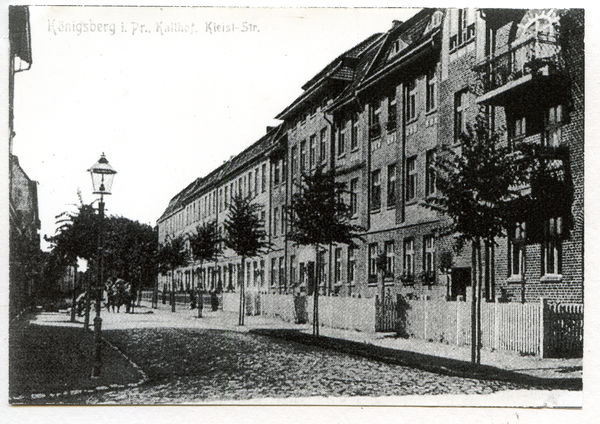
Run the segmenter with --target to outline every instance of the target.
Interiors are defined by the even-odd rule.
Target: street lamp
[[[99,211],[98,248],[99,253],[98,258],[98,267],[99,267],[97,288],[96,293],[96,314],[94,320],[94,328],[95,354],[92,372],[92,378],[99,378],[102,366],[101,349],[101,328],[102,322],[101,315],[101,307],[103,280],[103,234],[104,206],[103,196],[111,194],[111,189],[114,176],[117,172],[110,166],[103,152],[100,159],[87,171],[91,174],[93,189],[93,194],[100,194]]]

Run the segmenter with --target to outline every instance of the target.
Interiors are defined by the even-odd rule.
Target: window
[[[323,251],[319,252],[319,270],[318,268],[319,276],[319,287],[323,287],[325,284],[327,280],[326,269],[327,269],[326,256],[327,252],[326,251]]]
[[[254,172],[254,186],[255,194],[258,195],[259,193],[259,168],[256,168]]]
[[[249,196],[252,196],[253,194],[253,188],[252,184],[253,180],[252,176],[252,172],[251,170],[248,174],[248,190]]]
[[[285,209],[283,205],[281,208],[281,232],[280,230],[281,235],[285,235]]]
[[[228,207],[228,188],[226,185],[224,188],[224,206],[226,210]]]
[[[526,116],[521,116],[514,119],[511,125],[509,130],[509,134],[512,140],[517,140],[522,138],[526,136]]]
[[[291,160],[290,158],[291,163],[290,165],[292,177],[294,177],[296,173],[297,168],[296,167],[297,155],[297,151],[298,147],[297,146],[293,146],[291,150]]]
[[[456,143],[460,142],[460,136],[467,130],[465,112],[469,105],[469,101],[467,89],[462,91],[455,93],[454,130],[454,135]]]
[[[544,241],[542,244],[542,275],[560,275],[562,272],[562,247],[561,238],[563,234],[563,221],[562,217],[555,217],[546,221],[544,225]]]
[[[327,133],[327,128],[323,128],[320,132],[320,143],[319,156],[319,160],[321,163],[325,161],[327,156],[327,139],[326,141]]]
[[[388,116],[387,131],[394,131],[397,126],[397,115],[396,96],[396,92],[394,88],[393,92],[388,95]]]
[[[435,269],[434,257],[435,253],[435,240],[433,235],[428,235],[423,237],[423,270],[427,276],[433,276]]]
[[[394,241],[386,241],[384,245],[384,250],[386,258],[385,278],[393,278],[394,274],[395,260]]]
[[[358,178],[355,178],[350,181],[350,208],[351,216],[356,216],[358,212],[358,204],[357,200],[358,192]]]
[[[359,120],[359,116],[357,112],[352,119],[351,138],[351,145],[350,147],[351,151],[356,150],[358,147],[358,136]]]
[[[407,159],[406,184],[406,201],[410,201],[416,198],[417,177],[416,168],[416,155]]]
[[[275,186],[279,185],[280,181],[280,162],[279,160],[275,160],[273,166],[273,182],[274,186]]]
[[[336,248],[335,251],[335,267],[334,278],[336,283],[340,283],[342,279],[342,248]]]
[[[219,211],[223,211],[224,207],[223,202],[223,189],[220,189],[219,192]]]
[[[430,112],[436,109],[437,105],[437,80],[436,75],[435,68],[432,68],[427,74],[426,100],[426,111]]]
[[[379,210],[381,206],[381,189],[380,174],[380,170],[376,170],[372,172],[371,179],[371,210]]]
[[[277,258],[272,258],[271,261],[271,287],[273,288],[276,286],[277,282]]]
[[[243,196],[243,188],[242,179],[241,176],[238,180],[237,187],[238,185],[238,194],[239,196]]]
[[[273,210],[273,236],[277,236],[278,227],[279,223],[279,208],[277,207],[276,206]]]
[[[356,251],[357,249],[353,247],[349,247],[348,250],[348,282],[349,286],[353,286],[355,284],[356,266]]]
[[[253,263],[253,272],[252,277],[253,286],[255,287],[257,286],[259,273],[258,268],[258,264],[255,260]]]
[[[284,258],[283,256],[279,258],[279,283],[280,287],[284,285],[285,283],[285,256]]]
[[[396,206],[396,164],[388,165],[387,195],[387,208],[391,208]]]
[[[261,189],[263,193],[266,191],[266,170],[267,172],[266,164],[264,164],[262,165],[261,182]]]
[[[310,169],[313,169],[315,165],[317,157],[316,156],[316,134],[314,134],[310,136],[309,143],[309,165]]]
[[[260,283],[261,287],[264,286],[265,281],[264,276],[265,263],[264,260],[261,260],[260,263]]]
[[[561,143],[562,136],[562,132],[561,127],[564,121],[563,110],[562,105],[557,105],[550,108],[546,111],[544,122],[545,126],[544,137],[544,145],[551,147],[558,147]]]
[[[371,104],[369,108],[369,135],[370,139],[374,139],[379,137],[381,133],[380,117],[381,109],[381,100],[379,99]]]
[[[303,172],[306,170],[306,164],[307,166],[306,159],[306,140],[302,140],[300,146],[300,171]]]
[[[296,256],[291,254],[290,259],[290,286],[293,288],[297,287],[296,286],[296,271],[297,273],[296,264]]]
[[[435,150],[430,150],[426,152],[426,196],[431,196],[435,194],[436,190],[436,172],[435,167],[436,155]]]
[[[368,266],[369,282],[377,282],[377,265],[378,247],[377,243],[369,244],[368,251],[369,257],[368,262]]]
[[[524,252],[526,237],[526,226],[525,222],[519,222],[514,225],[509,234],[508,247],[509,276],[522,278],[524,267]]]
[[[403,276],[409,278],[409,279],[414,277],[414,239],[410,238],[404,240],[404,246],[403,269]]]
[[[409,121],[415,120],[417,116],[417,98],[418,82],[416,78],[408,82],[407,89],[406,114],[407,114],[406,118],[408,122]]]
[[[345,147],[346,129],[346,122],[344,122],[340,128],[340,130],[338,140],[338,156],[344,155],[345,151]]]
[[[450,50],[452,51],[461,47],[474,39],[475,33],[475,25],[472,21],[472,10],[466,9],[458,9],[452,18],[454,18],[451,25]]]

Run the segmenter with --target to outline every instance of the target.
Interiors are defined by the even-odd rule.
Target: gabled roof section
[[[360,61],[360,58],[363,52],[371,48],[373,44],[378,42],[382,38],[382,33],[377,33],[370,36],[366,39],[352,48],[340,55],[306,83],[301,88],[305,91],[298,98],[275,117],[277,119],[285,119],[320,90],[327,81],[336,80],[344,82],[352,82],[356,76],[356,68]]]
[[[405,54],[429,39],[433,30],[441,28],[441,19],[438,25],[433,26],[433,21],[439,19],[439,14],[436,9],[427,8],[422,10],[407,21],[401,24],[395,26],[386,34],[386,38],[379,53],[370,66],[367,77],[377,73],[391,63],[396,61],[404,56]]]
[[[212,171],[208,175],[196,179],[171,199],[166,209],[158,220],[158,222],[162,221],[184,207],[190,202],[222,183],[228,181],[229,177],[255,161],[265,156],[265,154],[273,145],[278,140],[278,136],[282,131],[282,125],[268,129],[267,134],[240,153]]]

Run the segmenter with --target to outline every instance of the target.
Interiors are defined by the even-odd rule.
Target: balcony
[[[560,46],[555,36],[544,33],[540,33],[528,39],[507,45],[497,51],[473,68],[478,74],[477,90],[479,95],[478,102],[502,105],[506,102],[507,96],[510,92],[511,96],[519,96],[523,94],[522,89],[532,90],[545,89],[556,86],[556,78],[561,78],[564,74],[565,65]]]

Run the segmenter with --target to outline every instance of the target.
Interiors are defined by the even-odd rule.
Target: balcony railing
[[[479,73],[479,83],[482,95],[528,75],[536,76],[541,75],[547,76],[563,73],[564,63],[559,44],[555,36],[543,33],[538,34],[517,44],[507,45],[487,58],[481,63],[475,66],[475,70]]]

